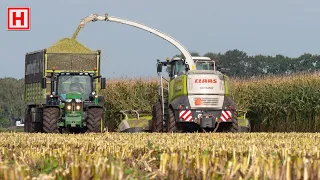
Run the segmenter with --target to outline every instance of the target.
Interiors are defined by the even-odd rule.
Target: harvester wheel
[[[152,110],[152,132],[162,132],[163,130],[163,119],[161,103],[158,101],[153,105]]]
[[[167,129],[167,132],[178,132],[177,124],[175,118],[174,113],[172,109],[173,108],[169,108],[169,117],[167,123],[167,127],[166,125]]]
[[[102,108],[90,108],[89,110],[88,108],[88,113],[87,120],[86,125],[87,123],[88,132],[92,132],[97,133],[102,132],[104,127],[103,126],[103,115],[104,113]]]
[[[60,132],[58,126],[59,117],[59,113],[60,113],[58,108],[54,107],[50,107],[48,108],[44,108],[43,113],[43,129],[45,133],[58,133]]]
[[[238,121],[237,112],[235,109],[234,112],[233,111],[231,119],[231,123],[225,130],[225,131],[230,132],[238,132]],[[233,107],[236,108],[235,104],[232,98],[230,97],[226,97],[226,100],[228,103],[229,104]]]
[[[229,132],[238,132],[238,124],[237,113],[235,110],[231,119],[232,120],[231,124],[232,123],[230,126]]]

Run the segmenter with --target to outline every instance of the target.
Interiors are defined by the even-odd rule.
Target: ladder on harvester
[[[158,87],[158,94],[159,94],[162,107],[163,122],[163,126],[164,130],[166,128],[166,124],[169,117],[169,108],[168,104],[169,86],[170,85],[169,81],[165,78],[163,76],[161,73],[158,73],[159,78]],[[166,87],[164,85],[165,83]]]

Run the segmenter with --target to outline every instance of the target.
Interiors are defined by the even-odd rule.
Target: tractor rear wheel
[[[153,105],[152,110],[152,132],[162,132],[163,130],[163,118],[162,109],[160,101],[158,101]]]
[[[176,122],[174,113],[172,109],[173,108],[169,108],[169,115],[166,128],[167,130],[167,132],[178,132],[178,127]]]
[[[104,113],[102,108],[89,108],[87,114],[87,120],[86,122],[88,130],[87,132],[91,132],[98,133],[103,131],[103,115]]]
[[[58,108],[54,107],[50,107],[48,108],[44,108],[43,113],[43,129],[45,133],[58,133],[60,132],[58,127],[59,115],[60,112]]]

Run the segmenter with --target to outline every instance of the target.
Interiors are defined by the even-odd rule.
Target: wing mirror
[[[106,89],[106,78],[101,78],[100,85],[101,85],[101,89]]]
[[[162,63],[157,63],[157,71],[158,73],[162,72]]]
[[[42,78],[42,82],[41,85],[42,89],[46,89],[46,78]]]

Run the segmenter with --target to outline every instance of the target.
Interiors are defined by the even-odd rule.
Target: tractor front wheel
[[[158,101],[153,105],[152,110],[152,132],[162,132],[163,130],[163,118],[162,109],[160,101]]]
[[[58,127],[59,115],[60,112],[58,108],[54,107],[50,107],[48,108],[44,108],[43,113],[43,129],[45,133],[58,133],[60,132]]]
[[[87,114],[87,120],[86,122],[88,130],[87,132],[91,132],[98,133],[103,131],[103,117],[104,113],[102,108],[89,108]]]

